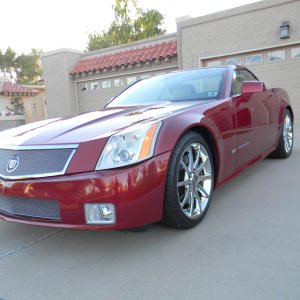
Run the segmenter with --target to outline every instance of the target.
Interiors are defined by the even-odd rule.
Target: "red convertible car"
[[[246,68],[241,66],[220,67],[196,69],[171,73],[136,82],[114,98],[104,109],[65,119],[51,119],[0,132],[0,218],[7,221],[56,227],[86,229],[130,229],[160,221],[171,227],[186,229],[197,225],[208,210],[214,189],[227,181],[254,163],[269,155],[279,158],[290,157],[293,146],[293,114],[287,93],[281,89],[266,89],[265,84]]]

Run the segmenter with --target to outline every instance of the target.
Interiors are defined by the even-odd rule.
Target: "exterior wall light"
[[[281,23],[280,30],[280,39],[284,39],[289,38],[289,30],[290,24],[289,26],[289,21],[284,21]]]

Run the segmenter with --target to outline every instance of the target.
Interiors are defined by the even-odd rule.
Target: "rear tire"
[[[167,176],[165,189],[164,210],[163,223],[168,226],[179,229],[186,229],[194,227],[202,220],[208,209],[212,198],[214,183],[214,167],[211,152],[204,138],[200,135],[192,131],[186,133],[178,142],[171,156]]]
[[[289,110],[285,110],[283,118],[283,122],[277,147],[270,155],[271,158],[278,158],[283,159],[287,158],[291,155],[293,148],[294,140],[293,142],[294,137],[293,130],[293,119],[291,114]]]

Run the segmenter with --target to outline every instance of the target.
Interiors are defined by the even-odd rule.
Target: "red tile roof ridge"
[[[106,53],[93,56],[89,57],[84,57],[80,60],[83,61],[92,60],[99,57],[105,57],[120,54],[127,53],[131,51],[133,51],[145,49],[152,48],[155,46],[160,46],[165,45],[170,43],[174,44],[178,44],[176,42],[176,40],[168,40],[170,41],[165,41],[153,44],[149,44],[142,47],[140,46],[129,49],[125,49],[121,50],[111,53]]]
[[[141,62],[156,60],[172,56],[177,56],[177,41],[175,38],[174,40],[162,41],[156,43],[135,47],[137,48],[126,49],[111,53],[105,53],[90,57],[82,58],[76,66],[71,70],[70,74],[75,74],[92,71],[99,69],[103,69],[122,66],[123,65],[133,64]]]
[[[1,95],[20,96],[34,96],[39,93],[37,90],[26,87],[21,85],[8,82],[0,82],[0,93]]]
[[[166,34],[154,37],[147,38],[145,39],[132,42],[120,45],[113,46],[106,48],[86,52],[85,51],[81,57],[82,58],[93,57],[105,54],[111,54],[122,51],[125,51],[137,48],[144,47],[148,45],[158,44],[159,43],[172,41],[177,40],[177,34],[176,32],[174,33]]]

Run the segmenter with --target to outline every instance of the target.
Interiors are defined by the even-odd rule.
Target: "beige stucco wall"
[[[199,58],[203,58],[214,57],[220,55],[229,55],[233,53],[247,52],[258,49],[272,48],[300,42],[300,0],[266,0],[255,3],[209,15],[184,21],[178,24],[178,36],[179,66],[184,68],[199,67]],[[281,40],[279,36],[279,29],[281,22],[287,20],[290,22],[290,38]]]
[[[11,107],[10,102],[11,97],[0,95],[0,115],[2,110],[7,111],[7,110],[6,106]]]
[[[16,127],[20,126],[25,124],[25,120],[24,116],[4,116],[6,117],[0,116],[0,131]],[[0,142],[4,142],[2,141],[0,141]]]
[[[37,121],[44,120],[42,119],[47,119],[48,115],[47,114],[47,106],[45,88],[44,86],[27,85],[26,87],[37,90],[39,92],[33,97],[22,97],[24,105],[25,111],[26,124],[27,123],[31,123]]]
[[[77,114],[77,107],[75,99],[75,92],[74,79],[71,78],[69,74],[70,70],[78,63],[83,53],[84,52],[80,51],[69,49],[59,49],[59,50],[47,52],[41,55],[41,60],[43,69],[45,86],[46,90],[47,106],[48,116],[49,118],[73,115]]]

